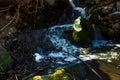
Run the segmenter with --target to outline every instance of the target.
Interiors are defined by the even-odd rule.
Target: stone
[[[120,17],[120,12],[118,11],[111,13],[104,18],[104,19],[110,21],[108,20],[113,20],[113,21],[118,19],[119,21]]]
[[[103,7],[102,11],[104,14],[108,14],[111,13],[113,7],[111,6],[107,6]]]

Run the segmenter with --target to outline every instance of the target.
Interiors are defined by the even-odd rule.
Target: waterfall
[[[74,0],[69,0],[71,7],[72,5],[73,10],[75,10],[79,12],[80,16],[81,16],[86,19],[88,19],[87,15],[86,14],[85,8],[78,7],[74,4]],[[100,40],[101,39],[101,35],[99,30],[93,23],[92,27],[93,25],[94,35],[94,40]]]
[[[92,24],[92,25],[94,32],[94,40],[101,40],[102,38],[101,34],[99,30],[95,25],[96,24]]]
[[[104,40],[103,41],[102,36],[98,27],[94,24],[92,24],[92,26],[94,30],[94,40],[92,42],[93,47],[99,47],[104,46],[113,47],[115,45],[111,44],[112,43],[108,40]]]
[[[41,44],[46,43],[46,41],[48,41],[47,44],[48,45],[49,45],[48,47],[52,47],[55,49],[53,50],[48,51],[44,52],[46,53],[46,55],[42,52],[42,48],[39,49],[38,47],[38,51],[34,54],[36,62],[41,62],[46,56],[46,59],[48,59],[52,57],[53,58],[58,58],[58,60],[57,62],[56,60],[56,65],[59,60],[59,62],[66,64],[66,66],[68,62],[73,62],[73,64],[75,60],[77,64],[78,60],[69,54],[76,55],[76,53],[81,53],[81,47],[79,47],[75,45],[74,45],[67,39],[62,35],[66,35],[66,36],[69,34],[65,34],[63,33],[67,30],[71,30],[73,29],[72,25],[73,27],[73,24],[64,24],[62,25],[56,25],[49,28],[48,29],[44,37],[48,40],[45,40],[45,42],[44,41],[44,39],[43,37],[43,42],[40,43],[43,43]],[[93,25],[95,40],[97,41],[93,42],[93,47],[97,47],[104,46],[105,44],[105,47],[107,43],[108,45],[107,41],[98,41],[101,39],[99,31],[95,25]],[[73,1],[75,0],[69,0],[70,3],[73,9],[73,10],[78,11],[78,12],[80,15],[78,17],[80,16],[86,19],[87,19],[87,16],[84,8],[78,7],[75,5]],[[86,58],[84,54],[83,56],[78,57],[84,60],[84,61],[89,59],[90,60],[95,58],[94,55],[87,55]],[[109,46],[111,46],[110,43]],[[46,48],[47,48],[47,47],[45,44]],[[91,58],[88,58],[89,57]],[[59,59],[60,58],[62,59]]]
[[[88,19],[86,13],[85,8],[83,8],[79,7],[74,4],[74,0],[69,0],[71,7],[72,5],[73,10],[78,11],[80,16],[81,16],[86,19]]]
[[[93,30],[94,30],[94,40],[92,42],[93,47],[100,47],[100,46],[103,46],[110,42],[108,40],[102,40],[102,36],[98,27],[95,24],[92,24],[93,27]],[[79,7],[74,4],[74,0],[69,0],[70,5],[72,6],[73,10],[78,11],[79,14],[79,16],[83,17],[83,18],[88,19],[88,16],[86,14],[85,8],[81,8],[81,7]],[[112,45],[107,45],[107,46],[112,46]],[[73,13],[74,14],[74,13]],[[74,15],[73,15],[74,16]]]

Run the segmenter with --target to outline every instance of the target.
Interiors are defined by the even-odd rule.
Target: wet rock
[[[85,65],[81,64],[77,64],[73,65],[69,67],[68,66],[65,70],[70,74],[74,75],[77,80],[82,79],[80,80],[84,80],[84,78],[85,78],[87,74],[87,70],[88,70]]]
[[[48,37],[46,37],[46,31],[48,30],[44,29],[40,29],[42,30],[36,30],[29,32],[23,32],[18,34],[18,39],[24,43],[22,44],[27,44],[23,46],[26,47],[27,47],[31,50],[29,51],[37,49],[39,47],[43,49],[43,53],[44,51],[48,51],[54,49],[54,48],[50,41]]]
[[[102,11],[104,14],[108,14],[112,12],[113,6],[106,6],[104,7],[103,7]]]
[[[92,8],[95,8],[93,7],[89,10],[91,10],[90,13],[91,11],[90,15],[92,12],[92,14],[89,20],[93,23],[97,25],[97,26],[100,30],[101,35],[102,33],[102,38],[105,39],[118,39],[119,35],[118,35],[120,32],[119,28],[120,30],[119,24],[120,26],[120,18],[119,5],[119,1],[113,0],[106,1],[100,0],[98,4],[101,4],[101,6],[97,6],[96,4],[95,9],[92,10]],[[104,1],[105,3],[107,5],[104,5]]]
[[[112,21],[116,20],[120,20],[120,12],[116,11],[116,12],[111,13],[104,18],[106,20],[114,20]]]
[[[118,35],[120,32],[120,12],[118,11],[111,13],[102,19],[105,20],[106,24],[105,22],[106,29],[103,29],[106,31],[103,33],[111,39],[112,38],[120,39],[118,37],[120,36]]]
[[[106,31],[106,36],[110,38],[113,38],[114,37],[114,33],[115,33],[113,29],[112,28],[108,28]]]
[[[116,31],[120,28],[120,24],[118,23],[114,23],[116,24],[111,24],[112,28],[116,30]]]
[[[117,1],[116,3],[117,11],[120,11],[120,1]]]

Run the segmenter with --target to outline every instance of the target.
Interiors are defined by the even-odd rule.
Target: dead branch
[[[51,66],[52,64],[51,63],[47,65],[41,68],[42,67],[37,67],[35,71],[36,72],[34,72],[27,76],[22,79],[23,80],[25,80],[33,76],[39,72],[44,70]]]
[[[15,5],[9,5],[11,6],[4,7],[0,7],[0,13],[7,11],[13,7]]]
[[[18,9],[16,10],[17,12],[16,22],[15,20],[16,24],[17,23],[20,16],[20,4],[18,4]]]
[[[16,13],[13,18],[4,26],[0,29],[0,33],[1,32],[8,26],[16,19]]]
[[[34,18],[34,27],[35,29],[36,17],[38,5],[38,0],[37,0],[35,13]]]

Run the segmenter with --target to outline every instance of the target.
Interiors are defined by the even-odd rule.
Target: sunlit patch
[[[40,62],[43,58],[44,60],[44,56],[38,53],[36,53],[34,54],[35,58],[35,61],[38,62]]]
[[[35,76],[34,75],[33,80],[44,80],[40,77],[42,76],[37,75],[39,76]]]
[[[52,74],[49,74],[49,77],[53,80],[68,80],[69,79],[68,75],[65,71],[64,69],[59,69],[61,70],[58,70]]]
[[[82,17],[78,17],[74,22],[73,26],[74,30],[78,32],[82,31],[81,20],[80,22],[81,18]]]

